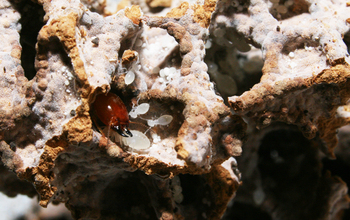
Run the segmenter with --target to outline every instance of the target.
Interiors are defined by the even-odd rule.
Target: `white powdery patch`
[[[68,14],[72,12],[73,11],[77,13],[79,17],[83,12],[85,8],[81,6],[83,6],[80,1],[81,0],[52,0],[49,2],[51,3],[47,5],[50,7],[44,7],[44,11],[45,10],[47,14],[44,16],[49,16],[50,19],[55,19],[59,18],[60,15],[64,14]],[[69,5],[70,10],[65,10],[67,9],[67,5]],[[48,23],[52,22],[50,21],[46,22]]]
[[[157,88],[161,90],[164,90],[170,82],[171,83],[175,81],[176,80],[177,82],[179,78],[180,80],[181,75],[180,70],[179,70],[174,67],[165,67],[165,68],[160,70],[159,72],[159,76],[160,76],[157,80],[158,83],[155,83],[152,88]]]
[[[237,162],[235,158],[233,157],[231,157],[225,161],[220,165],[227,170],[230,174],[232,179],[233,179],[237,182],[239,182],[239,178],[235,175],[232,169],[233,166],[237,166]]]
[[[106,2],[105,13],[109,13],[114,14],[117,12],[118,4],[122,1],[118,0],[106,0]]]
[[[280,5],[278,0],[274,1],[253,0],[249,9],[249,16],[244,14],[238,14],[234,16],[234,21],[229,17],[223,15],[219,15],[215,18],[217,27],[213,32],[215,36],[219,37],[222,35],[221,31],[223,26],[236,28],[239,32],[246,36],[252,36],[255,41],[262,45],[264,57],[271,51],[276,54],[278,70],[275,72],[268,72],[275,77],[281,77],[277,80],[282,80],[287,78],[304,77],[309,77],[320,72],[329,67],[327,60],[335,60],[343,57],[348,62],[350,61],[346,46],[341,37],[349,30],[349,26],[344,22],[348,17],[348,8],[343,1],[334,2],[330,1],[312,1],[308,11],[311,13],[303,13],[287,19],[279,21],[272,16],[270,12],[271,7],[276,9],[279,13],[284,14],[293,1],[286,1],[284,5]],[[291,50],[282,51],[289,47]],[[310,41],[313,45],[307,45]],[[303,48],[299,48],[303,44],[305,44]]]
[[[137,32],[140,28],[139,26],[134,24],[130,19],[126,17],[123,9],[116,14],[106,17],[104,17],[96,13],[85,11],[80,20],[78,28],[81,31],[76,31],[76,41],[80,57],[84,64],[85,71],[87,74],[89,84],[95,87],[99,87],[110,84],[110,83],[118,65],[119,58],[120,43],[125,38],[131,36],[138,37]],[[127,78],[127,84],[131,84],[134,80],[133,80],[137,75],[136,71],[138,71],[137,66],[132,67],[134,74],[130,72]],[[80,32],[87,33],[85,34],[80,34]]]
[[[41,143],[29,144],[24,148],[16,148],[16,154],[21,155],[21,159],[23,163],[23,167],[27,168],[28,167],[34,167],[38,165],[39,163],[40,157],[41,155],[44,151],[43,147],[44,145],[44,141],[40,140],[38,141]],[[39,149],[37,145],[39,145],[41,149]]]
[[[159,66],[168,58],[177,46],[178,44],[175,39],[168,34],[167,31],[159,28],[150,28],[146,26],[142,35],[142,39],[140,39],[135,43],[138,45],[142,45],[142,49],[140,53],[140,61],[143,68],[149,71],[149,74],[157,74],[160,70]]]
[[[348,106],[340,106],[342,107],[338,107],[336,117],[341,118],[349,118],[350,116],[350,112]]]
[[[148,149],[148,153],[145,156],[153,157],[161,160],[162,162],[167,163],[170,165],[174,165],[183,166],[185,165],[185,161],[178,158],[176,150],[174,148],[176,142],[176,138],[172,137],[168,137],[168,138],[162,140],[156,136],[152,135],[153,139],[153,141],[152,146]]]

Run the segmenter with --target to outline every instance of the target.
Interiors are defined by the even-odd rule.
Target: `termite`
[[[129,129],[129,125],[130,121],[128,112],[125,105],[118,95],[111,93],[106,94],[100,94],[96,96],[96,99],[93,105],[94,112],[96,115],[105,125],[114,130],[119,134],[124,137],[132,137],[133,135]]]

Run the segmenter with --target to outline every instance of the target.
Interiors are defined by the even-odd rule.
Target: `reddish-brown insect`
[[[105,125],[114,130],[124,137],[131,137],[133,136],[129,129],[129,122],[130,124],[128,112],[123,102],[120,97],[112,93],[108,93],[106,94],[101,94],[97,95],[95,102],[93,104],[94,111],[96,115]]]

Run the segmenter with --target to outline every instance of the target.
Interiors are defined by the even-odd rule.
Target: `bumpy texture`
[[[333,149],[336,145],[335,130],[349,121],[345,118],[341,121],[337,114],[338,107],[346,104],[349,94],[347,83],[349,76],[348,65],[349,61],[347,48],[342,39],[348,29],[346,19],[349,10],[343,0],[333,4],[328,1],[318,1],[303,2],[305,7],[308,7],[308,12],[278,20],[271,15],[268,3],[264,1],[250,1],[249,15],[243,13],[227,15],[225,11],[217,13],[215,25],[233,28],[244,37],[249,39],[257,46],[262,48],[264,63],[262,71],[263,75],[259,83],[255,85],[251,90],[239,96],[229,97],[230,104],[236,113],[240,115],[247,115],[260,127],[268,126],[272,121],[281,121],[298,125],[308,138],[314,138],[318,132],[320,137],[326,142],[328,149],[323,151],[330,156],[333,156]],[[325,16],[328,12],[332,16]]]
[[[236,193],[236,201],[259,209],[272,219],[341,219],[341,214],[348,205],[347,186],[341,179],[322,169],[321,150],[327,157],[335,157],[334,149],[337,144],[336,132],[340,127],[349,123],[349,55],[343,39],[347,40],[349,3],[342,1],[289,1],[237,0],[225,1],[207,0],[195,2],[163,1],[120,1],[118,5],[108,1],[92,1],[64,0],[12,1],[0,0],[0,35],[2,39],[0,70],[1,83],[0,106],[0,148],[2,163],[22,180],[32,183],[40,199],[40,205],[45,207],[50,203],[64,203],[75,219],[216,219],[237,217],[240,210],[230,202]],[[92,105],[97,95],[113,92],[121,98],[130,113],[130,129],[134,134],[134,138],[123,138],[98,119]],[[2,169],[4,183],[11,182],[12,187],[1,184],[1,190],[11,197],[18,193],[34,196],[34,188]]]

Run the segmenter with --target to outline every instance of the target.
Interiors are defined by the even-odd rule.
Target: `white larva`
[[[138,115],[141,115],[147,113],[149,109],[150,105],[147,103],[143,103],[133,108],[129,113],[130,117],[135,118],[137,118]]]
[[[137,130],[131,130],[131,132],[133,135],[133,137],[123,138],[122,139],[124,145],[128,146],[133,149],[138,150],[144,150],[150,148],[151,144],[150,141],[147,136],[143,133]]]
[[[157,119],[157,124],[160,125],[166,125],[170,124],[173,119],[174,118],[170,115],[163,115]]]
[[[151,127],[158,125],[164,125],[162,126],[170,124],[173,119],[174,118],[170,115],[164,115],[158,118],[159,119],[151,120],[147,120],[148,125]]]
[[[136,113],[140,115],[143,114],[147,113],[149,109],[150,105],[147,103],[143,103],[138,106],[137,107],[135,110]]]

